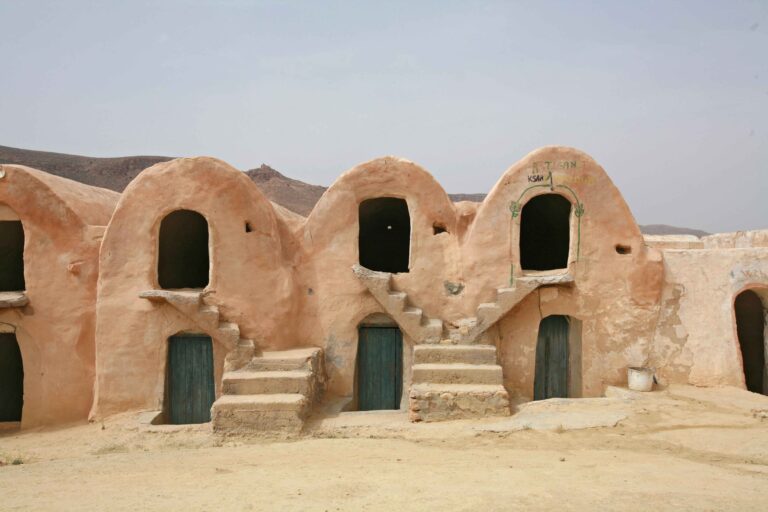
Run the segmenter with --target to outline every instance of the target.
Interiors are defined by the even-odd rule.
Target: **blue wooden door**
[[[0,333],[0,422],[16,422],[21,421],[23,402],[23,379],[24,375],[21,355],[15,334],[11,333]]]
[[[399,329],[395,327],[360,327],[357,359],[358,409],[362,411],[366,410],[399,409],[402,391],[402,335]]]
[[[183,424],[204,423],[210,421],[210,410],[215,398],[212,339],[208,336],[202,335],[177,335],[169,338],[168,377],[168,411],[170,424]]]
[[[540,323],[536,351],[534,390],[534,400],[568,396],[568,338],[569,324],[567,316],[553,315],[542,319]]]

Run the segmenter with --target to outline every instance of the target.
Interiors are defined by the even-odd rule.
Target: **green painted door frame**
[[[567,316],[553,315],[542,319],[540,323],[536,351],[534,390],[534,400],[539,400],[556,397],[568,397],[569,326],[569,320]]]
[[[215,398],[215,393],[212,340],[209,336],[201,335],[185,335],[172,335],[169,339],[167,376],[168,374],[167,407],[168,419],[170,424],[185,424],[204,423],[210,421],[210,410]]]
[[[399,409],[402,393],[402,358],[403,344],[401,331],[396,327],[360,326],[359,331],[359,339],[357,359],[358,409],[362,411],[369,410]]]

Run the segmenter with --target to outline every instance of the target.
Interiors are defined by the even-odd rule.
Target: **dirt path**
[[[0,510],[436,510],[751,510],[768,511],[768,422],[760,415],[761,403],[722,404],[723,397],[664,395],[620,404],[631,412],[617,427],[570,430],[564,427],[543,431],[528,428],[498,432],[480,431],[487,422],[455,422],[437,425],[411,425],[392,415],[350,416],[346,427],[337,420],[332,427],[317,427],[310,435],[294,440],[221,440],[210,435],[204,427],[173,431],[137,429],[134,416],[117,417],[104,425],[83,425],[65,429],[0,435],[0,452],[6,459],[20,457],[25,463],[0,467]],[[567,421],[595,406],[570,402],[538,405],[538,414]]]

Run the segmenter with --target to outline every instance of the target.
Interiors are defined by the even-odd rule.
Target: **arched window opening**
[[[557,194],[546,194],[535,197],[526,203],[521,212],[520,241],[520,261],[522,270],[530,270],[541,271],[567,268],[570,243],[570,223],[571,203],[563,197]]]
[[[359,264],[371,270],[395,273],[408,272],[410,245],[410,217],[406,201],[398,198],[384,197],[365,200],[359,204]]]
[[[749,391],[757,393],[768,394],[768,386],[766,386],[765,369],[765,310],[760,298],[753,290],[746,290],[737,296],[735,302],[735,312],[738,338],[742,356],[746,387]]]
[[[160,287],[164,289],[195,288],[203,288],[209,284],[209,237],[207,220],[200,214],[189,210],[177,210],[167,215],[161,222],[159,237],[158,280]]]
[[[22,357],[16,337],[14,333],[0,333],[0,422],[20,422],[22,417],[23,399],[23,383],[24,375]]]
[[[21,221],[15,220],[5,220],[0,222],[0,292],[7,291],[25,291],[24,266],[24,262],[23,258],[25,238],[23,227]]]

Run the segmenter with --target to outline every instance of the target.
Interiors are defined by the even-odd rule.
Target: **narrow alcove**
[[[746,387],[751,392],[768,394],[764,384],[765,360],[765,314],[763,305],[759,296],[753,290],[746,290],[737,296],[734,305],[738,338],[742,356]]]
[[[23,405],[23,385],[24,375],[22,357],[15,333],[0,333],[0,422],[17,422],[21,421]]]
[[[189,210],[177,210],[167,215],[161,222],[159,237],[158,280],[160,287],[166,289],[193,288],[204,288],[209,283],[209,254],[208,241],[209,237],[207,220],[200,214]]]
[[[570,243],[570,223],[571,203],[563,197],[557,194],[546,194],[535,197],[526,203],[521,212],[520,235],[520,261],[522,270],[530,270],[541,271],[567,268]]]
[[[384,197],[365,200],[359,204],[359,261],[362,266],[372,270],[395,273],[408,272],[409,268],[410,236],[410,217],[406,201],[398,198]]]
[[[24,262],[23,258],[25,238],[23,227],[21,221],[15,220],[9,220],[5,221],[0,221],[0,291],[25,291],[24,266]]]

